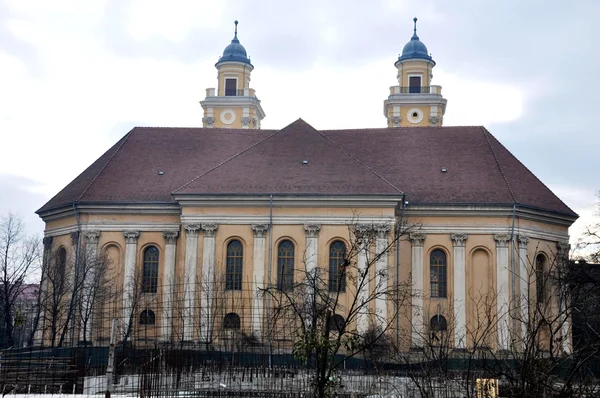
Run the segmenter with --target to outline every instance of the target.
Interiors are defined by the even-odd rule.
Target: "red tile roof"
[[[79,202],[174,203],[173,194],[232,194],[393,195],[406,193],[410,203],[453,204],[518,204],[574,216],[574,212],[559,199],[483,127],[433,127],[344,130],[317,130],[300,119],[281,130],[246,130],[183,128],[135,128],[39,210],[38,213]]]

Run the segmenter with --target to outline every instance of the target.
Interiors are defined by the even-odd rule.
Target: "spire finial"
[[[234,35],[237,36],[237,28],[238,22],[236,19],[234,22],[235,26],[235,30]]]
[[[416,18],[418,17],[414,17],[413,19],[414,23],[414,35],[416,35],[416,24],[418,19]]]

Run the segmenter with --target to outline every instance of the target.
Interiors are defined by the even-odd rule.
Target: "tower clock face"
[[[220,119],[223,124],[228,125],[229,125],[235,122],[236,118],[235,112],[231,109],[224,109],[220,114]]]

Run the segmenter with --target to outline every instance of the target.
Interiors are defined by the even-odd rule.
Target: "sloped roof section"
[[[317,130],[300,119],[281,130],[243,130],[188,128],[135,128],[103,155],[71,183],[37,212],[42,212],[76,202],[125,203],[175,203],[173,195],[235,195],[258,194],[324,195],[396,195],[405,193],[412,204],[462,204],[503,205],[515,203],[571,216],[577,216],[483,127],[433,127],[344,130]]]
[[[402,192],[348,152],[330,140],[304,121],[300,119],[283,129],[205,173],[173,193],[180,194],[257,194],[335,195],[401,194]]]

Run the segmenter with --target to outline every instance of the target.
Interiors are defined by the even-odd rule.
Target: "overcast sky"
[[[41,234],[44,226],[34,212],[134,126],[200,126],[205,88],[216,86],[215,62],[233,36],[233,20],[239,19],[239,38],[255,65],[250,86],[256,89],[266,115],[262,128],[281,128],[301,117],[316,128],[347,128],[386,127],[382,106],[391,86],[397,84],[394,62],[412,34],[412,17],[418,16],[418,33],[437,63],[432,84],[441,85],[448,102],[444,125],[485,125],[499,140],[581,217],[571,232],[576,237],[581,227],[592,222],[595,194],[600,187],[599,166],[598,94],[600,90],[599,1],[518,0],[388,1],[284,1],[74,0],[0,0],[0,214],[15,211],[24,215],[29,231]]]

